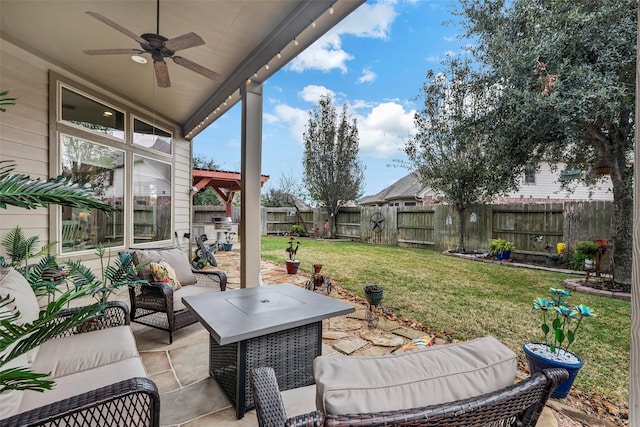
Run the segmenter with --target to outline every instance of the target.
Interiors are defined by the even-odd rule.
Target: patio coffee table
[[[253,398],[249,381],[249,373],[252,368],[265,366],[272,367],[275,371],[280,389],[285,390],[314,384],[312,361],[321,354],[322,342],[322,319],[347,314],[355,310],[353,306],[290,284],[280,284],[253,288],[249,288],[184,297],[183,301],[210,333],[210,361],[209,374],[215,378],[235,407],[237,419],[242,418],[247,410],[253,407]]]

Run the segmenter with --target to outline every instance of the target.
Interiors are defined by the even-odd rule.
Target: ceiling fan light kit
[[[140,56],[147,53],[153,58],[156,80],[159,87],[171,87],[169,71],[164,58],[170,58],[177,64],[216,82],[221,82],[224,78],[219,74],[186,58],[179,56],[175,56],[176,51],[204,45],[205,41],[199,36],[192,32],[170,39],[159,34],[159,0],[157,0],[157,32],[137,35],[108,18],[96,12],[89,11],[85,12],[91,16],[139,43],[140,48],[120,49],[106,49],[86,50],[82,51],[89,55],[114,55],[123,54],[132,55],[132,59],[139,63],[145,63],[136,58],[146,59]]]

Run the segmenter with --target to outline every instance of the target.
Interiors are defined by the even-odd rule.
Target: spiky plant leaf
[[[95,187],[88,184],[80,184],[72,181],[68,178],[60,176],[44,181],[33,179],[26,175],[13,173],[15,166],[13,161],[0,161],[0,207],[5,209],[9,205],[30,209],[35,209],[39,207],[46,207],[50,204],[56,204],[84,209],[96,208],[108,212],[113,210],[110,206],[98,200]]]
[[[0,105],[15,105],[17,100],[17,98],[9,97],[8,95],[10,91],[11,90],[7,90],[0,92]],[[0,111],[2,112],[6,112],[5,108],[0,107]]]
[[[71,300],[87,294],[92,289],[87,288],[79,290],[72,289],[61,294],[57,300],[50,303],[39,313],[39,317],[33,322],[20,325],[14,323],[16,319],[0,319],[0,366],[17,357],[37,347],[48,340],[55,338],[76,327],[85,321],[93,317],[103,309],[104,305],[95,304],[83,307],[72,314],[61,319],[58,314]],[[3,299],[3,306],[8,304]],[[10,348],[9,353],[3,353]]]
[[[55,381],[43,379],[50,375],[47,373],[37,373],[28,368],[18,367],[4,370],[0,370],[0,393],[11,390],[23,390],[42,391],[51,389]]]

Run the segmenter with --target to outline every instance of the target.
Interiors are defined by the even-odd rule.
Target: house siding
[[[6,106],[6,112],[0,112],[0,160],[12,160],[16,163],[15,172],[27,174],[35,178],[47,179],[55,168],[49,163],[52,157],[49,129],[49,75],[52,71],[90,89],[107,98],[114,100],[135,113],[140,113],[140,117],[151,117],[151,113],[137,106],[133,106],[126,99],[115,94],[106,92],[92,83],[70,73],[28,52],[5,40],[0,41],[0,91],[11,89],[10,96],[18,98],[15,106]],[[190,192],[191,188],[191,147],[189,141],[180,137],[180,128],[169,121],[163,120],[173,129],[174,145],[172,186],[173,206],[172,221],[174,229],[188,231],[191,224]],[[48,243],[51,236],[55,236],[54,215],[47,209],[25,210],[9,206],[5,209],[0,209],[0,239],[4,238],[7,232],[19,225],[27,236],[38,235],[42,244]],[[1,247],[0,254],[6,255]]]
[[[6,106],[6,112],[0,112],[0,160],[15,160],[15,172],[27,174],[33,177],[47,178],[49,149],[48,142],[48,74],[45,62],[22,51],[9,43],[2,41],[0,48],[0,91],[11,89],[11,96],[19,98],[15,106]],[[43,208],[29,211],[10,206],[0,211],[0,238],[4,238],[7,232],[19,225],[27,235],[39,235],[41,243],[48,243],[48,211]]]
[[[542,163],[539,170],[535,175],[536,184],[525,183],[523,176],[519,190],[509,195],[510,198],[546,199],[591,200],[613,200],[612,186],[610,178],[608,176],[593,189],[591,189],[582,184],[574,184],[573,192],[562,189],[558,178],[560,174],[560,170],[553,172],[549,163]]]

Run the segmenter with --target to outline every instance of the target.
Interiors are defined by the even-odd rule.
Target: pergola
[[[241,190],[242,176],[240,172],[225,171],[204,169],[192,168],[192,183],[193,181],[192,195],[206,187],[212,188],[216,193],[225,203],[227,217],[231,217],[231,205],[235,194]],[[260,180],[261,188],[269,179],[269,175],[261,175]]]

